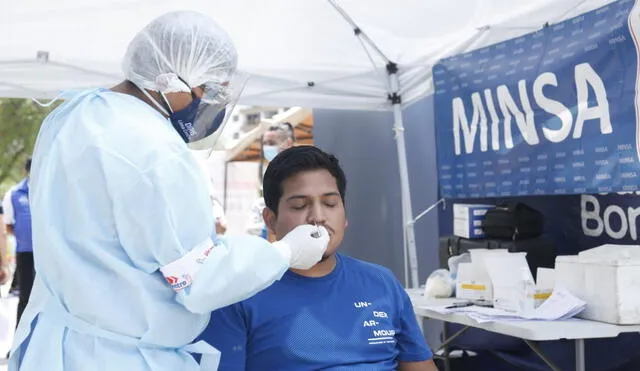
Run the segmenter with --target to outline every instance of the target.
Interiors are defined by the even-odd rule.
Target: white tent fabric
[[[368,47],[368,54],[348,23],[328,0],[181,0],[102,0],[98,1],[68,0],[0,0],[0,97],[52,98],[62,89],[108,86],[121,80],[120,62],[129,41],[137,31],[153,18],[169,10],[192,9],[209,14],[226,28],[238,46],[241,68],[252,75],[242,100],[246,105],[292,106],[373,110],[390,109],[384,60]],[[404,105],[431,94],[431,65],[442,57],[462,52],[538,29],[546,22],[555,22],[605,4],[608,0],[394,0],[336,0],[337,4],[354,20],[388,58],[400,66],[399,79]]]
[[[417,261],[413,231],[414,218],[411,207],[402,115],[402,107],[432,93],[431,66],[441,58],[469,51],[507,39],[519,36],[604,5],[614,0],[330,0],[128,0],[0,0],[0,97],[52,98],[62,90],[111,85],[121,80],[120,62],[129,41],[138,30],[155,17],[170,10],[185,9],[196,10],[212,16],[227,30],[236,43],[240,57],[240,68],[252,76],[240,103],[247,105],[284,106],[393,111],[398,153],[403,215],[405,260],[409,266],[405,270],[407,287],[411,270],[411,287],[418,287]],[[398,66],[397,73],[387,74],[386,67],[391,61]],[[400,95],[401,101],[387,99],[390,94]]]

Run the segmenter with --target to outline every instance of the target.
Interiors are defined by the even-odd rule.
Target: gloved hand
[[[291,268],[300,269],[309,269],[320,261],[327,248],[329,241],[329,234],[325,227],[306,224],[300,225],[293,229],[280,240],[273,243],[273,246],[281,252],[285,258],[289,260]]]

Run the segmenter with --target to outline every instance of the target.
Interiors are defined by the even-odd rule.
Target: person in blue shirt
[[[336,253],[348,224],[345,213],[346,179],[337,158],[313,146],[298,146],[280,152],[270,163],[265,173],[263,186],[266,206],[262,215],[268,227],[278,238],[299,225],[307,223],[325,227],[329,231],[330,241],[322,260],[309,270],[289,269],[281,279],[265,290],[248,299],[213,312],[208,326],[200,336],[221,351],[220,371],[245,371],[368,370],[436,371],[430,350],[419,327],[409,297],[389,269]]]
[[[7,232],[14,235],[16,242],[16,277],[20,286],[16,325],[18,324],[27,305],[31,292],[35,276],[32,242],[31,219],[31,215],[29,199],[29,178],[31,166],[31,157],[25,162],[25,171],[26,177],[10,190],[5,196],[3,203],[4,215],[3,217]]]

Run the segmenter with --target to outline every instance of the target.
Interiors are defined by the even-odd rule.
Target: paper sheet
[[[447,308],[442,306],[434,307],[427,307],[427,309],[443,314],[456,313],[463,313],[479,323],[493,322],[498,321],[515,321],[538,320],[552,321],[557,320],[565,320],[573,317],[578,314],[586,308],[586,303],[574,296],[566,290],[558,289],[539,307],[529,312],[522,315],[500,309],[474,306],[455,308]]]

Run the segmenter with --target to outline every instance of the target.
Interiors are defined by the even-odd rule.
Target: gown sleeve
[[[191,153],[186,151],[165,156],[142,171],[132,166],[128,171],[127,187],[113,191],[113,209],[117,232],[122,246],[135,266],[166,281],[168,290],[173,289],[176,293],[176,300],[193,313],[206,313],[245,299],[270,285],[281,277],[288,268],[288,260],[266,240],[252,236],[240,236],[218,239],[215,234],[215,227],[206,182]]]

